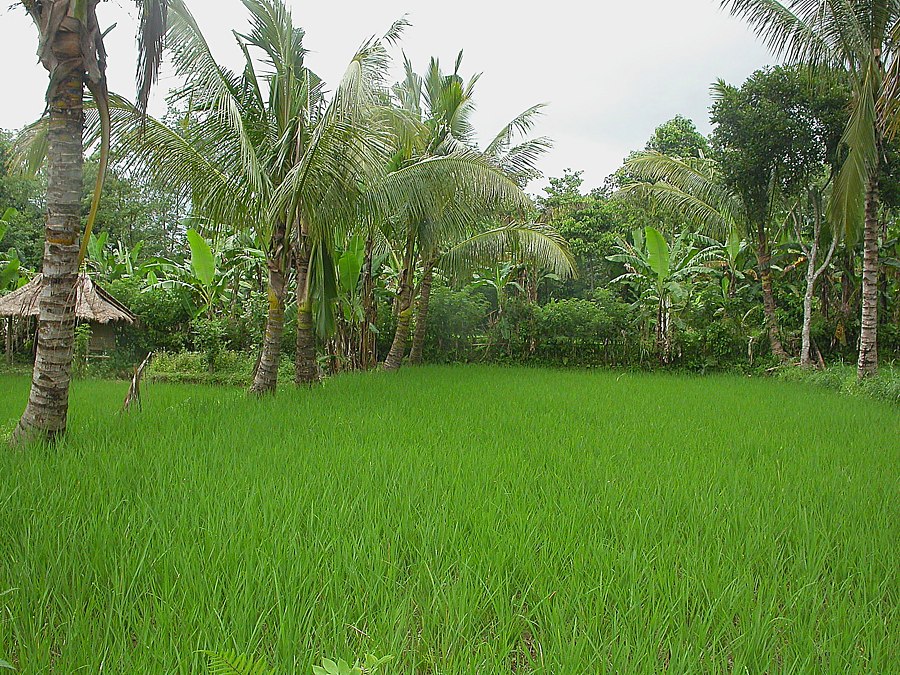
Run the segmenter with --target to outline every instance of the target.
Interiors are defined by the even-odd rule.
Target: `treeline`
[[[409,363],[490,361],[575,366],[763,370],[792,361],[811,367],[860,359],[860,373],[872,372],[873,335],[883,363],[900,355],[900,231],[893,213],[898,200],[896,146],[886,133],[879,137],[876,202],[870,192],[864,221],[863,194],[845,176],[854,151],[848,132],[860,96],[853,75],[836,68],[776,67],[760,70],[739,86],[719,81],[713,89],[709,138],[682,116],[665,123],[600,187],[587,191],[577,170],[549,180],[540,197],[526,198],[521,188],[539,179],[535,164],[551,142],[531,136],[541,106],[522,112],[480,149],[471,122],[478,80],[460,77],[461,56],[448,73],[435,58],[420,74],[407,60],[402,82],[386,84],[387,49],[404,29],[402,23],[362,47],[333,95],[303,61],[302,35],[286,13],[256,13],[246,37],[247,67],[234,73],[215,63],[190,15],[183,8],[171,18],[169,49],[186,85],[170,96],[170,112],[162,119],[145,118],[123,98],[112,98],[113,160],[87,252],[87,270],[141,317],[138,326],[121,328],[118,350],[100,364],[105,371],[125,372],[147,352],[198,353],[197,358],[163,359],[172,376],[224,373],[222,381],[253,380],[256,392],[270,391],[288,367],[299,384],[328,373]],[[3,282],[11,289],[39,266],[43,173],[28,179],[9,168],[26,164],[43,133],[40,122],[17,138],[1,138],[0,204],[13,207],[0,249],[21,263]],[[88,160],[82,211],[87,218],[99,156]],[[17,347],[28,354],[27,333]]]
[[[826,204],[841,157],[840,141],[850,94],[839,80],[817,81],[798,69],[773,68],[757,72],[739,88],[722,84],[711,110],[714,131],[708,139],[682,116],[660,126],[642,151],[633,153],[603,187],[586,192],[579,171],[552,179],[528,210],[529,236],[553,235],[574,260],[578,275],[567,280],[545,259],[518,255],[537,252],[514,245],[491,252],[473,236],[438,246],[433,257],[417,255],[410,266],[410,288],[407,361],[440,363],[486,361],[556,365],[693,369],[769,369],[786,356],[815,365],[855,361],[860,335],[862,251],[861,238],[836,231],[827,220]],[[266,251],[253,232],[219,233],[189,244],[185,231],[203,223],[177,216],[184,199],[163,192],[159,202],[126,197],[138,193],[139,179],[114,171],[113,189],[104,196],[97,232],[88,249],[88,267],[114,294],[142,318],[138,327],[122,327],[118,350],[100,364],[106,371],[125,372],[147,352],[197,352],[199,358],[166,361],[170,377],[216,378],[233,383],[252,374],[268,315]],[[329,251],[336,271],[330,312],[315,311],[316,371],[323,374],[374,366],[389,354],[398,332],[405,241],[380,228],[369,238],[361,231],[344,232]],[[882,179],[879,342],[885,362],[900,354],[898,229],[891,212],[897,195],[891,170]],[[286,296],[281,348],[293,362],[298,318],[294,279]],[[765,217],[754,226],[744,216],[743,195],[761,195]],[[488,243],[507,227],[496,221],[480,233]],[[204,279],[197,274],[205,255],[214,274]],[[774,307],[775,333],[770,328],[767,303]],[[156,203],[173,205],[157,219]],[[222,355],[228,351],[247,353],[242,360]],[[175,112],[166,119],[177,130],[179,117]],[[29,214],[30,202],[16,207]],[[40,195],[38,177],[32,194]]]

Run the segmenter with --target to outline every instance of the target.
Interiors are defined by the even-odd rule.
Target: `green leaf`
[[[2,659],[0,659],[0,669],[16,670],[15,669],[9,662],[8,662]]]
[[[345,293],[354,293],[358,287],[361,271],[364,264],[365,254],[365,240],[360,236],[356,236],[351,239],[350,245],[341,255],[338,261],[339,280],[341,291]]]
[[[337,664],[333,661],[323,657],[322,667],[314,666],[314,672],[318,675],[340,675],[340,671]]]
[[[15,209],[10,207],[5,210],[2,217],[0,217],[0,239],[1,241],[4,237],[12,220],[19,212]]]
[[[189,228],[187,235],[191,251],[191,266],[194,274],[203,285],[208,287],[212,285],[216,272],[216,263],[214,255],[207,241],[195,230]]]
[[[637,250],[642,250],[644,247],[644,236],[643,232],[639,229],[632,230],[632,239],[634,246]]]
[[[664,237],[659,231],[651,227],[645,227],[648,256],[648,264],[658,277],[658,282],[661,283],[668,277],[670,268],[669,249]]]
[[[20,261],[16,258],[11,261],[7,264],[0,268],[0,290],[4,290],[11,285],[13,281],[17,279],[19,275]]]
[[[262,660],[254,661],[251,657],[233,652],[205,652],[209,660],[209,670],[212,675],[274,675],[274,670],[269,669],[267,664]]]
[[[731,261],[735,261],[740,252],[741,246],[741,239],[735,227],[730,231],[726,245],[727,252]]]

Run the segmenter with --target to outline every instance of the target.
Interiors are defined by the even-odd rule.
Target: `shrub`
[[[125,279],[111,282],[106,288],[118,300],[128,307],[139,318],[135,326],[121,326],[118,331],[117,350],[111,355],[110,368],[128,371],[149,352],[174,352],[183,350],[188,346],[190,314],[176,294],[161,288],[142,288],[140,281],[135,279]]]
[[[425,359],[432,362],[456,362],[472,360],[476,351],[476,338],[480,332],[488,312],[488,302],[473,288],[457,290],[437,285],[432,291],[430,302],[424,354]]]
[[[227,345],[227,321],[222,318],[214,318],[196,317],[191,324],[195,347],[203,354],[209,372],[211,373],[215,370],[216,360],[219,354]]]
[[[855,366],[846,366],[833,366],[823,370],[805,369],[794,366],[786,366],[776,370],[776,377],[787,381],[808,383],[834,390],[845,394],[862,395],[900,405],[900,370],[890,366],[883,366],[877,376],[860,382],[857,378],[857,372]]]
[[[148,377],[151,381],[160,382],[239,386],[248,386],[251,382],[257,358],[255,353],[228,351],[221,351],[217,356],[214,369],[210,372],[207,354],[196,352],[160,353],[154,356],[149,368]],[[283,357],[279,369],[279,378],[282,383],[293,382],[293,362]]]

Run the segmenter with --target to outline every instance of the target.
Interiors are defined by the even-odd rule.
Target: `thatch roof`
[[[95,283],[86,275],[80,275],[76,282],[76,319],[83,321],[104,324],[115,322],[122,322],[133,324],[136,320],[135,315],[112,296]],[[31,282],[19,289],[0,298],[0,316],[11,317],[37,317],[39,313],[40,296],[45,286],[42,275],[38,274]]]

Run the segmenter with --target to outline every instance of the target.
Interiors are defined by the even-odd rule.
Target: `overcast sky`
[[[336,82],[361,41],[374,34],[382,34],[395,19],[407,13],[412,24],[401,45],[421,73],[431,55],[438,56],[449,71],[460,48],[465,51],[463,74],[484,73],[476,89],[477,112],[474,120],[482,139],[489,139],[516,114],[538,101],[550,104],[536,134],[551,136],[556,145],[540,165],[547,176],[560,175],[565,167],[583,170],[587,187],[599,186],[631,150],[641,148],[656,126],[679,113],[692,118],[704,133],[708,132],[709,85],[719,77],[735,83],[773,60],[745,26],[719,9],[719,0],[558,0],[538,3],[503,0],[458,0],[448,4],[416,0],[320,1],[288,0],[296,23],[305,29],[310,66],[331,83]],[[40,115],[48,76],[35,59],[36,31],[19,3],[0,0],[0,63],[19,65],[0,70],[0,88],[5,94],[0,105],[0,128],[19,128]],[[98,10],[102,25],[118,24],[107,40],[110,88],[134,99],[135,11],[131,0],[108,0]],[[241,0],[187,0],[220,61],[236,67],[241,58],[230,31],[247,25]],[[164,94],[175,82],[163,74],[150,112],[164,112]]]

